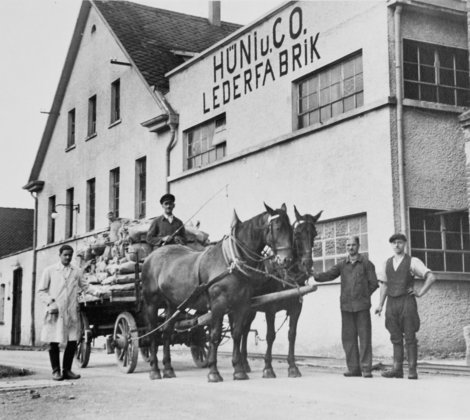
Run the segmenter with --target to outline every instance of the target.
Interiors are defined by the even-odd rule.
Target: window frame
[[[88,138],[97,134],[97,96],[96,94],[92,96],[91,96],[88,101],[88,123],[87,132]]]
[[[360,247],[359,252],[363,255],[368,256],[369,252],[368,239],[368,228],[367,213],[359,213],[336,218],[323,220],[316,223],[316,229],[318,234],[314,241],[314,245],[312,249],[312,257],[315,271],[322,272],[327,270],[340,261],[347,257],[347,251],[345,247],[346,241],[349,236],[359,236],[360,240]],[[343,232],[338,233],[338,225],[341,223],[347,223],[347,229]],[[335,253],[329,253],[327,243],[333,241]],[[325,236],[327,229],[331,231],[332,227],[334,231],[334,236]],[[344,244],[344,252],[338,252],[338,247],[341,246],[340,241]],[[351,230],[354,222],[359,227],[359,231]],[[321,247],[321,255],[318,254]]]
[[[222,159],[227,155],[227,126],[226,113],[221,114],[183,131],[183,137],[184,151],[183,156],[184,162],[183,167],[185,171],[189,170],[202,168]],[[200,151],[197,153],[193,153],[198,147]]]
[[[135,161],[135,219],[141,219],[146,217],[146,200],[147,178],[147,160],[146,156],[140,158]]]
[[[120,169],[121,168],[117,167],[109,171],[109,211],[114,213],[114,217],[119,217],[120,193]]]
[[[363,51],[360,49],[349,54],[298,79],[293,81],[293,121],[294,129],[300,129],[312,126],[316,124],[322,124],[330,120],[362,107],[364,104],[364,80]],[[354,82],[352,91],[346,93],[345,83],[348,81],[350,86],[351,79]],[[354,68],[352,73],[347,75],[346,70],[352,61]],[[315,91],[307,89],[307,94],[303,95],[302,90],[305,86],[309,89],[317,88]],[[356,71],[356,62],[360,62],[360,71]],[[322,95],[329,98],[325,103],[322,103]],[[303,102],[308,104],[305,110],[303,109]],[[309,107],[311,101],[317,106]],[[350,107],[349,109],[345,109],[346,102]],[[332,75],[338,79],[331,80]],[[332,99],[332,91],[336,97]],[[353,100],[352,106],[348,101]],[[334,86],[338,87],[333,91]],[[338,108],[341,103],[341,110]],[[314,117],[316,114],[318,118]]]
[[[465,107],[470,106],[470,74],[468,62],[468,51],[465,49],[424,42],[406,38],[402,41],[403,71],[403,96],[407,99],[452,106]],[[448,76],[452,73],[453,83],[448,85],[444,79],[444,73]],[[446,92],[453,97],[452,103],[443,99]],[[452,56],[452,67],[446,62],[446,54],[448,59]],[[412,48],[416,48],[416,56],[415,61],[411,61],[414,54]],[[433,63],[427,62],[426,56],[432,57]],[[459,85],[462,81],[466,81],[466,86]],[[434,81],[424,80],[432,76]],[[466,56],[459,58],[459,54]],[[463,67],[459,66],[464,63]]]
[[[120,81],[120,77],[111,83],[111,107],[110,124],[113,124],[121,119],[121,98]]]
[[[0,286],[0,325],[4,325],[5,323],[5,311],[6,291],[6,285],[5,283],[1,283]]]
[[[74,108],[68,112],[68,117],[67,138],[67,146],[66,148],[68,149],[75,145],[76,137],[76,109]]]
[[[74,213],[74,188],[73,187],[66,189],[66,202],[65,211],[66,215],[65,220],[65,239],[73,238],[74,231]]]
[[[56,195],[53,195],[48,197],[48,215],[47,236],[47,244],[50,244],[55,242],[55,234],[56,220],[52,217],[52,213],[54,212],[56,204]]]
[[[95,230],[95,225],[96,219],[95,221],[96,209],[96,178],[92,178],[87,181],[87,206],[86,227],[88,232]]]
[[[468,211],[463,210],[457,211],[444,211],[435,209],[409,208],[410,230],[410,240],[409,247],[410,255],[421,259],[426,266],[433,271],[447,273],[451,273],[470,274],[470,235],[469,228]],[[452,230],[450,218],[453,214],[459,216],[459,230]],[[453,262],[461,264],[462,270],[449,270],[448,267],[456,256],[460,256],[460,263],[455,258]],[[460,245],[460,249],[451,247],[451,237],[454,237],[459,234]],[[422,229],[417,226],[417,220],[420,213],[425,214],[421,222]],[[428,220],[431,216],[435,222]],[[436,258],[442,259],[436,263]],[[439,247],[436,246],[437,243],[441,243]]]

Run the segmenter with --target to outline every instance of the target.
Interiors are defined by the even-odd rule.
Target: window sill
[[[108,129],[109,129],[115,126],[120,124],[123,121],[120,119],[117,120],[111,123],[108,127]]]
[[[405,106],[418,108],[422,108],[436,111],[447,112],[453,113],[460,114],[469,109],[466,107],[450,105],[439,103],[429,102],[410,99],[403,99],[403,105]]]
[[[97,137],[97,133],[95,131],[95,133],[88,135],[85,139],[85,141],[88,141],[94,138],[95,137]]]
[[[68,146],[65,150],[65,152],[68,152],[76,148],[76,145],[75,144]]]

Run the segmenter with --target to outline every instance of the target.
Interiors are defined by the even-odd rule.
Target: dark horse
[[[258,309],[259,312],[265,312],[267,327],[266,339],[267,345],[265,356],[265,366],[263,372],[263,378],[275,378],[276,376],[272,367],[272,348],[276,336],[275,325],[275,316],[278,311],[285,310],[289,319],[289,330],[288,334],[289,348],[287,360],[289,377],[300,377],[301,374],[295,362],[295,344],[298,322],[302,308],[302,301],[300,296],[270,303]],[[292,287],[303,286],[310,275],[313,263],[312,256],[312,251],[314,240],[317,235],[315,224],[321,216],[321,211],[315,216],[307,214],[301,216],[294,205],[296,221],[293,226],[294,240],[294,258],[293,263],[287,271],[287,281]],[[242,338],[242,361],[246,371],[251,372],[247,359],[247,340],[251,324],[257,312],[251,311]],[[266,282],[254,291],[255,295],[260,295],[286,290],[286,283],[276,282]],[[278,272],[271,264],[267,271]]]
[[[144,307],[150,330],[158,328],[159,320],[157,314],[158,308],[166,308],[167,324],[162,328],[164,377],[174,377],[170,354],[170,338],[175,326],[171,316],[184,301],[189,308],[205,313],[209,309],[211,316],[209,340],[208,365],[210,370],[208,376],[209,382],[219,382],[223,380],[217,369],[217,352],[221,337],[223,317],[229,312],[233,321],[232,328],[233,349],[232,362],[234,369],[234,379],[248,379],[240,355],[240,345],[243,328],[250,310],[250,302],[257,279],[257,270],[262,268],[264,259],[260,254],[267,245],[273,250],[277,263],[282,265],[290,263],[293,257],[292,230],[284,203],[280,209],[274,210],[265,204],[266,211],[244,222],[240,221],[235,212],[231,235],[200,253],[180,245],[168,245],[155,250],[143,263],[142,280]],[[161,379],[157,356],[157,342],[155,334],[150,335],[150,379]],[[194,290],[206,287],[203,294],[193,299]]]

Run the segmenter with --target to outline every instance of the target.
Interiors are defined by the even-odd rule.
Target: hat
[[[401,240],[402,241],[407,242],[407,239],[405,235],[401,233],[395,233],[389,238],[389,242],[392,243],[397,240]]]
[[[173,194],[167,193],[162,196],[160,200],[160,204],[163,204],[165,202],[170,201],[174,203],[175,201],[175,196]]]

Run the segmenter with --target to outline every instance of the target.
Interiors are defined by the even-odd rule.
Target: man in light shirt
[[[380,315],[386,298],[387,300],[385,319],[385,325],[390,334],[390,338],[393,345],[393,369],[382,374],[385,378],[403,378],[403,364],[404,352],[403,339],[406,343],[409,369],[408,379],[417,379],[417,344],[416,333],[419,329],[420,325],[416,299],[424,295],[435,281],[435,277],[430,269],[426,267],[422,261],[405,253],[407,239],[405,235],[399,233],[391,236],[389,241],[392,245],[394,255],[385,262],[383,273],[379,275],[380,287],[380,301],[375,313]],[[425,280],[424,285],[417,291],[414,286],[415,276]]]

